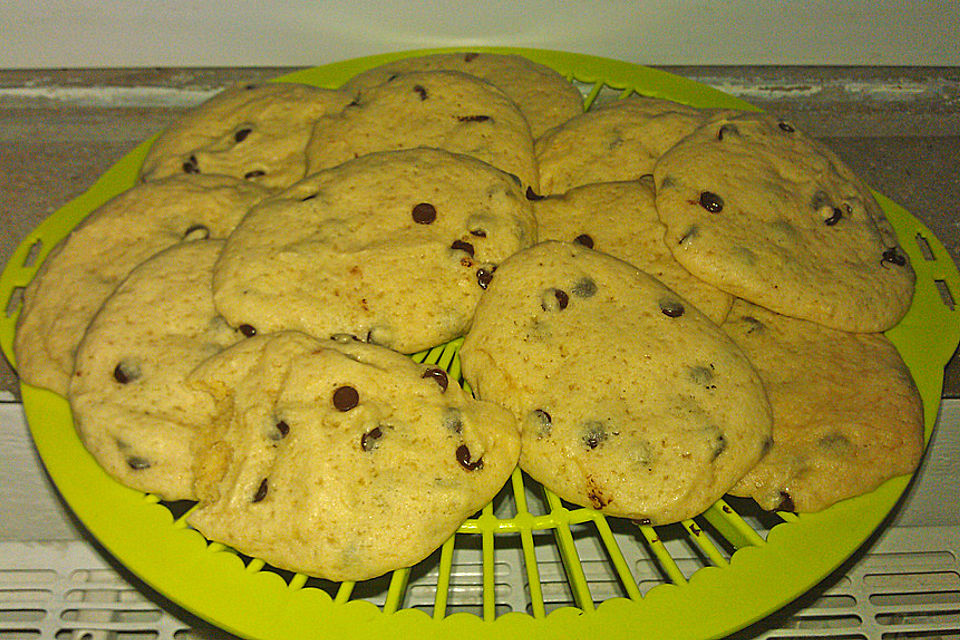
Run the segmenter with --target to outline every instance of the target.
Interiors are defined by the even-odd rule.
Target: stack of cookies
[[[513,55],[465,53],[408,58],[369,70],[335,90],[281,82],[232,87],[186,115],[157,138],[144,162],[138,184],[95,210],[51,253],[26,292],[14,344],[21,380],[67,396],[81,440],[106,472],[121,483],[167,500],[197,501],[187,521],[206,536],[281,568],[336,580],[364,580],[422,560],[496,495],[517,466],[564,500],[653,526],[694,517],[726,494],[752,497],[765,509],[816,511],[916,468],[922,449],[922,407],[908,370],[883,332],[897,323],[912,303],[914,272],[870,191],[834,154],[787,123],[756,113],[703,109],[637,95],[584,111],[580,90],[554,70]],[[464,388],[444,370],[406,356],[460,337]]]

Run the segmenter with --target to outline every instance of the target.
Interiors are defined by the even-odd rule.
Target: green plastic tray
[[[240,636],[263,639],[411,637],[424,638],[711,638],[726,635],[774,612],[821,581],[858,550],[889,516],[912,478],[905,476],[892,479],[870,494],[844,501],[818,514],[763,513],[750,500],[721,501],[696,518],[668,527],[636,527],[563,502],[518,471],[494,502],[468,521],[438,552],[420,564],[367,583],[338,584],[280,571],[207,540],[184,523],[183,505],[170,505],[114,482],[97,465],[76,437],[67,401],[51,392],[23,385],[22,398],[31,433],[51,479],[78,518],[103,547],[150,588],[199,617]],[[924,402],[926,435],[928,442],[939,408],[944,367],[960,340],[960,323],[951,304],[945,303],[941,288],[960,293],[960,277],[946,250],[923,224],[899,206],[877,194],[918,274],[917,293],[907,317],[889,333],[913,374]],[[551,51],[477,47],[470,50],[520,54],[554,68],[583,88],[589,105],[606,95],[622,96],[634,91],[695,105],[756,109],[736,98],[671,74],[614,60]],[[0,301],[15,301],[51,248],[97,205],[132,185],[150,141],[146,141],[105,173],[90,190],[49,217],[21,243],[0,277]],[[450,50],[444,49],[365,57],[297,72],[277,79],[334,88],[359,71],[396,58]],[[444,366],[459,380],[458,340],[415,357]],[[19,306],[7,304],[14,309],[0,317],[0,338],[5,355],[13,363],[12,343]],[[605,591],[592,580],[598,560],[581,558],[585,542],[602,549],[603,575],[613,576]],[[504,584],[501,572],[507,550],[522,558],[522,584]],[[637,580],[637,556],[656,569],[656,585]],[[561,577],[544,577],[546,551],[562,559]],[[505,612],[503,592],[518,589],[525,605]],[[461,578],[459,559],[471,554],[480,560],[467,568],[468,580]],[[681,561],[676,557],[678,545],[693,551]]]

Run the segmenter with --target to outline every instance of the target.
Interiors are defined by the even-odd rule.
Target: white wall
[[[311,65],[393,50],[454,45],[502,45],[557,49],[613,57],[646,64],[740,64],[909,65],[960,66],[960,0],[877,1],[769,0],[655,0],[571,2],[489,0],[485,2],[431,2],[420,0],[291,1],[231,2],[224,0],[1,0],[0,5],[0,68],[147,66]]]

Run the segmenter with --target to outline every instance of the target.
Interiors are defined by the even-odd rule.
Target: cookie
[[[576,186],[597,182],[632,180],[651,173],[656,160],[673,145],[700,125],[715,110],[699,109],[671,101],[634,94],[627,98],[594,107],[541,136],[536,142],[535,149],[540,175],[541,194],[562,193]]]
[[[811,322],[789,318],[738,300],[723,328],[747,354],[764,383],[773,409],[773,446],[764,459],[731,490],[732,495],[751,497],[763,508],[802,512],[818,511],[844,499],[868,493],[890,478],[915,471],[923,451],[923,406],[910,373],[892,343],[882,334],[849,333],[830,329]]]
[[[295,329],[323,338],[343,333],[409,354],[461,336],[469,326],[476,304],[495,268],[503,259],[536,240],[536,223],[528,200],[512,177],[478,160],[432,148],[369,154],[308,177],[281,194],[252,209],[230,237],[214,276],[215,303],[231,325],[261,332]]]
[[[226,325],[213,308],[211,284],[213,266],[223,245],[223,240],[199,240],[182,243],[159,253],[135,268],[107,299],[90,324],[80,344],[68,396],[78,434],[84,445],[106,472],[123,484],[168,500],[193,499],[193,444],[197,434],[210,424],[217,408],[209,395],[186,385],[187,375],[204,360],[244,337]]]
[[[533,137],[537,138],[548,130],[583,112],[583,96],[575,86],[555,70],[518,55],[469,52],[465,53],[442,53],[401,59],[377,66],[359,74],[343,85],[342,89],[361,96],[371,88],[388,81],[399,74],[414,72],[443,70],[456,71],[475,76],[496,86],[515,102],[529,123]]]
[[[285,188],[303,177],[306,170],[305,148],[315,121],[322,116],[339,112],[352,100],[348,93],[279,81],[259,84],[247,84],[228,88],[179,118],[160,134],[149,150],[141,169],[141,179],[152,180],[179,174],[221,174],[251,181],[272,188]]]
[[[14,347],[20,379],[27,384],[48,388],[62,395],[66,394],[73,368],[76,347],[94,314],[118,284],[136,266],[158,252],[188,238],[203,237],[224,238],[251,206],[271,193],[263,187],[229,177],[212,176],[180,176],[137,185],[113,198],[95,210],[52,250],[25,291],[23,306],[18,319]]]
[[[438,148],[475,157],[516,176],[525,188],[538,189],[538,178],[530,128],[517,106],[498,88],[471,75],[450,71],[429,71],[404,74],[366,91],[341,113],[319,118],[307,148],[308,170],[310,174],[371,152],[426,147]]]
[[[787,123],[764,114],[719,115],[661,156],[654,171],[657,209],[667,229],[666,242],[679,262],[694,275],[734,295],[784,315],[816,322],[840,330],[859,332],[882,332],[898,323],[911,304],[916,277],[909,260],[892,235],[892,231],[872,193],[833,152]]]
[[[656,525],[678,521],[699,514],[716,501],[760,459],[770,439],[770,409],[761,382],[741,350],[713,322],[653,277],[616,258],[574,244],[546,241],[512,256],[501,265],[478,307],[472,328],[459,351],[464,377],[478,397],[510,408],[522,425],[520,468],[563,499],[610,514]]]
[[[606,253],[630,263],[653,276],[685,298],[716,323],[722,322],[730,308],[734,297],[690,275],[673,257],[663,239],[665,231],[655,208],[651,177],[638,181],[604,182],[576,187],[563,194],[546,197],[533,202],[535,216],[538,222],[538,239],[572,242]]]
[[[206,361],[191,377],[195,384],[211,391],[225,409],[219,434],[198,458],[199,506],[188,515],[188,523],[208,537],[283,569],[338,581],[368,579],[421,561],[453,534],[461,523],[491,500],[514,471],[519,453],[519,428],[511,413],[493,404],[474,400],[440,369],[414,361],[391,350],[347,339],[319,341],[293,331],[255,337]]]

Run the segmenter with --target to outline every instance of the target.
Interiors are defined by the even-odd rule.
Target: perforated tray
[[[665,527],[641,527],[567,504],[517,470],[501,493],[427,560],[379,579],[358,583],[334,583],[278,570],[205,539],[185,524],[183,514],[190,505],[170,504],[119,485],[99,468],[76,437],[67,401],[53,393],[24,385],[21,394],[33,438],[54,484],[88,531],[124,566],[171,601],[240,636],[263,639],[312,638],[415,637],[421,638],[504,637],[555,638],[718,637],[758,620],[805,592],[846,560],[883,524],[911,479],[905,476],[892,479],[870,494],[849,500],[816,514],[766,513],[749,500],[723,499],[696,518]],[[939,408],[943,368],[960,340],[960,321],[941,291],[960,292],[960,277],[946,250],[922,223],[894,203],[877,194],[918,274],[917,292],[909,314],[889,334],[912,372],[923,399],[928,442]],[[520,54],[552,67],[582,87],[589,105],[611,94],[619,98],[636,92],[695,105],[754,109],[738,99],[676,76],[614,60],[548,51],[474,47],[478,51]],[[150,140],[145,142],[110,169],[90,190],[52,215],[23,241],[0,277],[0,298],[10,310],[0,318],[0,342],[11,363],[18,297],[49,250],[95,207],[133,184]],[[334,87],[361,70],[400,57],[442,50],[432,50],[355,59],[291,74],[278,79]],[[415,357],[441,365],[459,380],[458,340]]]

